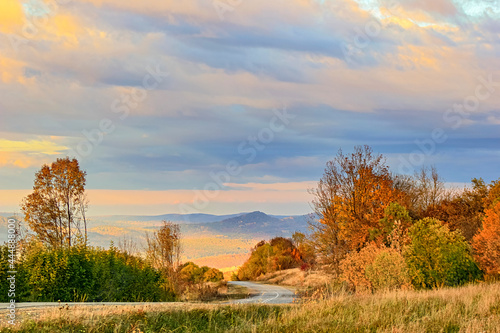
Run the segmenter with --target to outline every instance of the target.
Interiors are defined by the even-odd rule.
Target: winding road
[[[295,296],[293,291],[276,285],[269,285],[243,281],[230,281],[229,284],[237,285],[245,287],[251,290],[251,296],[247,298],[229,301],[223,304],[288,304],[293,303]],[[26,308],[42,308],[60,306],[58,307],[73,306],[111,306],[134,305],[161,305],[170,306],[174,303],[170,303],[128,302],[111,302],[97,303],[87,302],[89,303],[75,302],[24,302],[22,303],[16,303],[16,308],[21,309]],[[0,313],[4,312],[8,312],[9,303],[0,303]]]
[[[253,293],[251,297],[244,299],[234,300],[227,303],[228,304],[247,304],[252,303],[259,304],[263,303],[272,304],[288,304],[293,303],[295,297],[294,292],[281,286],[273,285],[260,284],[252,282],[242,281],[232,281],[227,283],[240,286],[245,287],[253,291]]]

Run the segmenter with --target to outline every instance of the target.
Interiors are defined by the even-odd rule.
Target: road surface
[[[247,299],[234,300],[227,303],[234,304],[245,304],[252,303],[259,304],[263,303],[272,304],[286,304],[293,303],[294,299],[294,292],[281,286],[261,284],[251,282],[243,281],[232,281],[227,284],[239,285],[250,289],[253,291],[253,295]]]
[[[252,291],[252,295],[245,299],[234,300],[224,303],[227,304],[286,304],[293,303],[295,297],[293,292],[283,287],[272,285],[261,284],[244,281],[232,281],[227,283],[246,287]],[[124,306],[122,305],[134,306],[159,305],[172,306],[173,303],[127,302],[89,302],[85,303],[79,302],[24,302],[15,304],[17,309],[56,307],[77,306]],[[9,311],[8,310],[9,303],[0,303],[0,313]]]

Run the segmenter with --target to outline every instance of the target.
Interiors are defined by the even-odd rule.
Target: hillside
[[[277,236],[290,237],[296,231],[306,232],[308,227],[307,220],[307,216],[302,216],[279,218],[274,217],[258,211],[254,212],[222,220],[223,221],[209,223],[182,225],[181,228],[182,232],[187,235],[208,233],[216,235],[223,235],[231,237],[271,238]]]

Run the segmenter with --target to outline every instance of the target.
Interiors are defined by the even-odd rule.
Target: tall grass
[[[339,295],[328,300],[285,306],[255,305],[222,306],[212,305],[176,305],[169,309],[158,307],[147,309],[122,309],[118,308],[97,314],[74,309],[64,310],[55,310],[49,315],[41,316],[38,320],[27,319],[17,327],[8,329],[5,325],[0,332],[239,332],[413,332],[417,333],[422,332],[500,332],[500,283],[484,284],[430,291],[410,291],[388,292],[362,296],[345,294]]]

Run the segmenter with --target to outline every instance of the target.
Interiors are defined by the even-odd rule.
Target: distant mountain
[[[244,225],[258,224],[275,223],[279,223],[280,219],[271,216],[259,211],[255,211],[250,213],[231,218],[225,219],[219,222],[221,224],[229,227],[236,226],[240,227]]]
[[[93,220],[98,221],[107,221],[111,222],[126,221],[138,221],[142,222],[155,221],[169,221],[181,224],[198,223],[208,223],[215,222],[245,214],[245,213],[234,214],[224,215],[218,215],[204,214],[198,213],[200,214],[169,214],[149,216],[123,215],[101,216],[96,216],[92,217]]]
[[[214,222],[207,224],[196,224],[182,225],[181,230],[185,235],[206,234],[225,235],[231,237],[236,237],[269,238],[277,236],[290,237],[296,231],[307,232],[308,224],[308,219],[307,215],[303,216],[292,216],[281,218],[277,218],[266,214],[262,212],[258,211],[226,219],[219,222]]]

